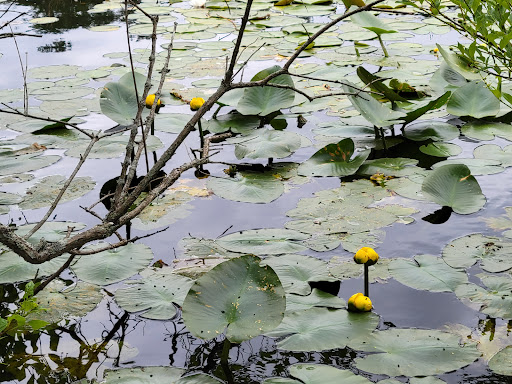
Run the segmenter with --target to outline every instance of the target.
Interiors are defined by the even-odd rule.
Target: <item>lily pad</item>
[[[474,157],[478,159],[482,159],[493,160],[501,162],[501,167],[508,167],[512,166],[512,145],[505,146],[503,149],[498,145],[492,144],[485,144],[475,148],[473,152]]]
[[[61,157],[52,155],[50,156],[44,156],[37,154],[25,154],[27,155],[9,156],[0,156],[1,160],[0,165],[0,176],[15,174],[19,174],[36,170],[46,167],[56,162],[61,159]]]
[[[459,137],[459,131],[457,127],[449,123],[438,121],[424,121],[409,125],[405,128],[404,135],[407,138],[414,141],[424,141],[428,140],[439,141],[448,141]]]
[[[23,197],[17,194],[10,193],[4,192],[0,192],[0,215],[3,214],[7,213],[10,211],[9,206],[17,204],[23,200]]]
[[[83,223],[71,222],[59,222],[56,221],[52,222],[45,222],[39,230],[33,234],[31,236],[28,240],[31,244],[36,245],[43,239],[48,242],[57,242],[65,239],[67,235],[74,235],[78,231],[83,229],[87,226]],[[18,236],[23,237],[29,233],[34,228],[36,224],[29,224],[17,227],[15,232]]]
[[[152,367],[132,368],[127,368],[115,370],[105,370],[105,380],[101,381],[101,384],[165,384],[176,384],[185,371],[184,369],[172,367],[165,367],[156,366]]]
[[[103,251],[95,254],[81,256],[77,261],[72,264],[71,269],[79,279],[93,284],[102,285],[109,285],[121,281],[130,277],[144,269],[153,259],[153,254],[150,248],[143,244],[136,244],[131,243],[115,249]],[[106,247],[107,243],[99,243],[94,245],[83,248],[84,251]]]
[[[509,256],[512,252],[512,242],[504,241],[496,237],[484,236],[481,234],[471,234],[454,240],[445,247],[442,252],[442,257],[447,264],[454,268],[468,268],[480,261],[480,267],[484,270],[490,272],[502,272],[512,268],[512,261]]]
[[[468,167],[472,175],[487,175],[499,173],[504,171],[500,161],[487,159],[473,158],[459,158],[453,159],[444,160],[436,163],[432,166],[433,170],[447,165],[464,165]]]
[[[447,104],[447,112],[456,116],[469,116],[479,119],[484,117],[497,115],[500,109],[500,100],[488,89],[486,85],[481,82],[473,81],[462,86],[453,92]]]
[[[251,230],[230,234],[221,238],[216,240],[216,244],[229,251],[243,253],[250,253],[258,255],[268,255],[292,253],[297,252],[302,252],[308,248],[300,243],[311,237],[300,232],[284,229],[275,229],[269,229]]]
[[[483,274],[479,274],[478,276],[487,288],[471,283],[464,284],[457,287],[455,293],[459,298],[468,300],[481,306],[479,310],[493,318],[501,318],[508,320],[512,320],[512,277],[498,276]]]
[[[264,158],[284,158],[289,156],[294,152],[301,147],[301,139],[299,135],[293,132],[264,129],[259,129],[247,135],[230,139],[226,142],[235,144],[235,156],[239,159],[248,158],[253,159]]]
[[[130,281],[130,287],[117,290],[115,294],[116,303],[128,312],[133,312],[146,311],[140,315],[145,318],[161,320],[167,320],[173,318],[176,314],[176,308],[174,304],[181,306],[188,292],[194,281],[186,277],[174,274],[169,271],[162,269],[140,280]]]
[[[13,252],[9,251],[0,254],[0,284],[13,283],[30,280],[36,277],[41,277],[50,275],[57,271],[68,259],[69,255],[60,256],[42,264],[31,264]]]
[[[462,134],[470,138],[478,140],[493,140],[496,136],[501,137],[507,140],[512,141],[512,125],[503,123],[496,122],[476,121],[472,121],[474,122],[469,122],[462,126],[461,129]]]
[[[289,383],[320,384],[337,384],[341,383],[346,384],[371,384],[372,382],[362,376],[357,375],[348,370],[342,370],[332,366],[316,364],[293,364],[289,369],[291,376],[299,379],[300,381],[293,380]],[[278,378],[273,379],[268,379],[262,383],[269,384],[286,383],[286,381],[274,381]]]
[[[462,148],[456,144],[440,142],[435,142],[427,145],[423,145],[418,149],[422,152],[430,156],[441,157],[447,157],[456,156],[462,153]]]
[[[217,196],[230,200],[252,203],[268,203],[274,201],[284,193],[284,186],[282,182],[271,175],[267,173],[253,173],[245,172],[240,174],[235,178],[209,178],[207,185]]]
[[[489,368],[496,373],[501,375],[512,376],[512,345],[508,346],[496,354],[489,362]]]
[[[312,289],[309,283],[326,281],[327,282],[334,282],[338,280],[330,274],[327,263],[311,256],[295,255],[292,254],[266,258],[261,265],[268,265],[276,272],[283,286],[286,293],[292,293],[300,295],[309,295]]]
[[[357,173],[361,175],[368,175],[370,176],[376,173],[382,173],[388,176],[406,176],[414,173],[417,168],[415,166],[418,162],[418,160],[406,158],[381,158],[374,160],[367,160],[362,164]]]
[[[474,345],[460,346],[458,336],[448,333],[435,330],[405,329],[389,329],[384,331],[374,332],[365,342],[353,347],[363,351],[374,353],[363,358],[355,358],[355,364],[358,369],[371,373],[392,376],[419,376],[434,375],[456,370],[470,364],[481,355]]]
[[[478,183],[471,173],[468,167],[462,164],[450,164],[435,169],[434,172],[428,175],[423,182],[422,187],[422,194],[439,205],[451,207],[456,213],[463,214],[470,214],[478,211],[486,204],[486,198],[482,193]]]
[[[218,265],[197,280],[190,290],[183,304],[183,319],[189,331],[196,337],[209,340],[226,331],[226,338],[233,342],[242,342],[275,328],[282,320],[284,314],[286,303],[284,291],[277,275],[270,267],[260,266],[260,258],[248,255],[228,260]]]
[[[179,380],[174,383],[176,384],[220,384],[224,383],[224,382],[212,376],[202,373],[196,373],[198,374],[194,374],[180,378]]]
[[[298,171],[300,175],[309,176],[346,176],[354,174],[368,157],[371,150],[364,150],[358,153],[354,157],[354,143],[352,139],[348,138],[340,141],[336,144],[330,144],[319,150],[308,160],[299,166]]]
[[[393,278],[403,284],[416,289],[434,292],[449,292],[453,291],[461,284],[468,283],[468,278],[464,270],[456,269],[449,266],[440,258],[428,255],[416,255],[413,260],[398,259],[391,262],[388,268],[390,273]]]
[[[346,304],[344,300],[340,298],[329,293],[323,291],[313,287],[311,294],[305,296],[294,294],[287,294],[286,299],[286,312],[297,312],[315,307],[338,308],[344,308]]]
[[[54,201],[59,192],[66,181],[66,177],[59,175],[49,176],[42,179],[27,191],[27,195],[19,205],[21,209],[35,209],[50,206]],[[60,202],[64,202],[77,199],[81,197],[93,189],[96,183],[89,177],[76,177],[71,183],[64,194]]]
[[[363,313],[351,313],[343,309],[312,308],[310,309],[291,313],[287,313],[281,324],[273,330],[266,333],[266,336],[281,338],[277,343],[277,348],[293,351],[320,351],[340,348],[344,348],[348,345],[350,346],[360,338],[367,338],[369,334],[376,328],[379,322],[379,317],[371,312]]]

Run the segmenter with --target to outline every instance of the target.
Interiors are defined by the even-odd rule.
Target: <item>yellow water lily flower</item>
[[[156,95],[154,94],[149,94],[146,98],[145,102],[146,106],[146,107],[151,108],[153,105],[155,101]],[[158,108],[161,104],[161,100],[159,99],[158,99],[157,104]]]
[[[192,111],[195,111],[199,109],[203,105],[205,101],[204,99],[200,97],[195,97],[197,98],[193,98],[190,102],[190,107]]]
[[[362,247],[362,248],[358,250],[354,256],[354,261],[358,264],[366,264],[369,266],[373,265],[378,261],[379,257],[379,255],[372,248],[368,247]]]
[[[371,311],[372,307],[372,303],[369,297],[365,296],[361,294],[361,295],[356,297],[354,301],[354,305],[357,310],[361,312],[366,312]]]

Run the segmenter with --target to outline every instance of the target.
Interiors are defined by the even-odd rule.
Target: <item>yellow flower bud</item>
[[[356,312],[358,311],[356,307],[355,308],[355,303],[354,303],[356,298],[364,295],[361,293],[356,293],[350,297],[347,304],[348,308],[348,310],[352,312]]]
[[[358,250],[356,254],[354,256],[354,261],[359,264],[366,264],[369,266],[373,265],[378,261],[379,257],[379,256],[372,248],[368,247],[362,247],[362,248]]]
[[[190,102],[190,107],[192,111],[195,111],[199,109],[203,105],[205,101],[204,99],[200,97],[195,97],[197,98],[193,98]]]
[[[372,303],[369,297],[365,296],[361,294],[361,295],[356,297],[354,300],[354,305],[357,310],[362,312],[366,312],[371,311],[372,307]]]
[[[155,101],[156,95],[154,94],[149,94],[146,98],[145,103],[147,108],[151,108],[153,105]],[[159,106],[161,105],[161,101],[162,100],[158,99],[157,104],[157,106]]]

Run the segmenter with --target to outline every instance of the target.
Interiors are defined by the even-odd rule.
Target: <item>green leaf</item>
[[[385,98],[392,102],[400,101],[407,102],[408,100],[400,95],[394,90],[390,88],[383,83],[381,78],[372,74],[366,70],[363,66],[359,66],[357,70],[357,74],[360,79],[368,86],[375,91],[383,94]],[[353,17],[358,15],[354,15]]]
[[[370,176],[376,173],[382,173],[388,176],[404,176],[409,175],[414,173],[417,169],[418,160],[406,158],[379,158],[381,159],[370,160],[366,160],[356,173],[362,175],[368,175]]]
[[[455,294],[461,299],[466,299],[473,303],[480,305],[480,312],[484,313],[493,318],[502,318],[508,321],[512,319],[512,277],[479,274],[478,276],[481,280],[487,289],[473,283],[469,283],[461,285],[455,290]]]
[[[468,268],[480,260],[480,267],[484,270],[490,272],[502,272],[512,268],[512,260],[510,260],[509,255],[512,251],[512,243],[500,239],[496,237],[484,236],[481,234],[471,234],[454,240],[445,247],[442,254],[443,258],[447,264],[454,268]]]
[[[162,367],[157,366],[153,367],[129,368],[114,370],[105,370],[105,378],[100,384],[176,384],[185,370],[180,368],[170,367]]]
[[[308,248],[300,243],[311,237],[297,231],[276,228],[274,229],[264,229],[243,231],[227,235],[216,240],[216,244],[229,251],[243,253],[249,253],[257,255],[271,255],[301,252]]]
[[[69,257],[69,255],[63,255],[41,264],[32,264],[26,261],[13,252],[9,252],[0,253],[0,284],[8,283],[12,283],[34,279],[36,276],[41,277],[50,275],[57,271],[66,261]]]
[[[207,183],[208,188],[212,190],[217,196],[230,200],[252,203],[268,203],[274,201],[284,193],[284,186],[282,182],[271,174],[267,173],[253,173],[245,172],[239,174],[238,178],[210,178]]]
[[[451,95],[451,92],[447,92],[434,100],[432,100],[425,104],[411,111],[408,111],[406,115],[403,119],[405,123],[409,123],[417,119],[422,116],[426,113],[432,110],[438,109],[445,105],[448,101]],[[423,103],[419,103],[420,106]]]
[[[459,158],[455,159],[449,159],[437,162],[431,166],[434,170],[442,167],[448,165],[463,165],[467,166],[470,171],[472,175],[489,175],[503,172],[506,168],[501,167],[501,162],[497,160],[484,159],[476,158]]]
[[[291,376],[299,379],[301,383],[308,384],[371,384],[372,382],[362,376],[357,375],[348,370],[343,370],[329,365],[311,364],[293,364],[289,369]],[[278,381],[273,381],[276,379],[267,379],[263,384],[268,384],[281,383]],[[291,381],[294,383],[299,383],[298,381]]]
[[[454,291],[457,286],[467,282],[468,278],[466,274],[463,270],[453,268],[449,266],[440,258],[428,255],[416,255],[413,260],[396,259],[391,262],[388,268],[392,277],[399,282],[410,287],[421,290],[427,290],[433,292],[449,292]]]
[[[31,320],[26,323],[35,331],[37,331],[43,328],[49,324],[45,321],[41,320]]]
[[[92,255],[81,256],[77,261],[72,264],[71,269],[79,279],[93,284],[102,285],[109,285],[123,280],[129,278],[143,269],[153,260],[153,254],[150,248],[143,244],[138,244],[130,243],[126,245],[115,249],[103,251]],[[84,251],[106,247],[107,243],[102,242],[84,248]]]
[[[48,166],[56,162],[61,159],[61,157],[52,155],[50,156],[44,156],[37,154],[24,154],[26,155],[8,156],[0,156],[1,161],[0,164],[0,176],[15,174],[19,174],[23,173],[37,170]]]
[[[100,95],[100,105],[102,113],[119,124],[127,126],[133,124],[138,108],[138,102],[135,91],[133,76],[131,71],[121,77],[117,82],[110,82],[105,85]],[[146,77],[138,72],[134,72],[135,79],[139,96],[141,98]]]
[[[503,149],[498,145],[492,144],[485,144],[475,148],[473,152],[474,158],[480,159],[495,160],[501,162],[501,167],[508,167],[512,166],[512,145],[505,146]]]
[[[283,89],[265,86],[267,87],[251,87],[245,89],[242,97],[239,101],[237,107],[238,112],[244,115],[255,115],[266,116],[273,112],[277,111],[283,108],[288,108],[293,104],[295,97],[294,91],[290,89]],[[294,83],[290,75],[279,75],[268,83],[288,86],[293,87]],[[276,65],[257,73],[250,81],[259,81],[282,68]]]
[[[409,125],[405,128],[404,135],[407,138],[414,141],[424,141],[428,140],[439,141],[448,141],[459,137],[459,131],[457,127],[451,124],[439,121],[425,121]]]
[[[296,255],[292,254],[266,258],[262,264],[270,266],[277,274],[283,286],[286,293],[292,293],[300,295],[309,295],[312,289],[309,283],[314,282],[334,282],[338,280],[331,275],[326,262],[310,256]]]
[[[277,348],[293,351],[320,351],[346,347],[351,345],[360,338],[365,339],[378,325],[379,321],[379,317],[371,312],[361,313],[351,313],[343,309],[312,308],[307,310],[291,313],[287,313],[281,324],[274,330],[266,333],[267,336],[281,338],[277,343]]]
[[[264,129],[258,129],[246,136],[242,136],[227,140],[228,143],[235,144],[235,156],[239,159],[248,158],[252,159],[265,158],[284,158],[289,156],[294,152],[301,147],[301,137],[297,134],[293,132]]]
[[[3,318],[0,318],[0,333],[5,329],[6,329],[9,324],[8,325],[8,321]]]
[[[337,296],[325,292],[316,288],[313,288],[310,295],[305,296],[294,294],[286,294],[286,312],[298,312],[315,307],[338,308],[344,308],[346,304],[345,301]]]
[[[440,142],[435,142],[427,145],[423,145],[418,149],[422,152],[430,156],[439,157],[447,157],[456,156],[462,153],[462,148],[456,144]]]
[[[473,139],[480,140],[494,140],[495,136],[501,137],[507,140],[512,141],[512,125],[503,123],[495,122],[478,121],[475,121],[464,124],[461,128],[462,134]]]
[[[82,223],[72,222],[56,222],[45,222],[38,231],[33,234],[28,240],[31,244],[36,245],[43,239],[48,242],[57,242],[65,239],[69,235],[75,235],[77,231],[84,229],[86,225]],[[17,227],[15,232],[18,236],[23,237],[27,235],[37,224],[29,224]]]
[[[174,304],[181,306],[189,290],[193,283],[193,280],[176,274],[171,273],[172,269],[170,271],[162,268],[147,276],[140,280],[125,282],[130,283],[131,287],[118,289],[115,294],[115,299],[119,306],[129,312],[133,312],[146,311],[140,315],[145,318],[160,320],[167,320],[173,318],[176,314],[176,308]]]
[[[478,119],[489,116],[496,116],[500,109],[500,102],[488,88],[481,82],[473,81],[455,90],[452,94],[447,104],[447,112],[456,116],[470,116]]]
[[[465,78],[469,80],[480,80],[481,76],[476,69],[470,67],[467,62],[462,59],[461,57],[454,53],[451,53],[438,44],[436,45],[444,59],[446,64]]]
[[[198,373],[180,378],[179,380],[174,383],[176,384],[215,384],[224,383],[224,382],[212,376],[202,373]]]
[[[389,33],[396,33],[396,31],[391,29],[378,18],[371,13],[367,11],[363,12],[360,12],[351,16],[351,20],[358,25],[379,35]]]
[[[284,314],[286,303],[284,290],[276,273],[269,267],[260,266],[260,258],[248,255],[228,260],[218,265],[204,275],[197,279],[185,299],[183,306],[183,319],[188,329],[194,336],[208,340],[215,338],[226,330],[226,338],[233,342],[239,343],[273,329],[281,322]]]
[[[489,362],[489,368],[496,373],[501,375],[512,376],[512,345],[505,348],[497,353]]]
[[[371,150],[363,150],[354,156],[354,143],[352,139],[348,138],[340,141],[336,144],[330,144],[319,150],[308,160],[299,166],[298,173],[305,176],[346,176],[354,174],[368,157]]]
[[[402,118],[406,117],[406,113],[395,111],[376,100],[368,94],[359,91],[353,84],[346,82],[347,85],[343,85],[344,92],[349,93],[348,98],[352,104],[367,121],[378,127],[384,127],[403,122]]]
[[[478,211],[485,205],[486,199],[482,192],[478,183],[471,173],[467,166],[459,164],[441,166],[435,170],[424,179],[422,186],[422,192],[425,197],[442,206],[447,206],[452,208],[456,213],[463,214],[470,214]]]
[[[376,374],[392,376],[421,376],[434,375],[456,370],[470,364],[480,356],[475,345],[460,346],[459,337],[452,334],[435,330],[405,329],[389,329],[384,331],[374,332],[365,343],[353,347],[372,354],[362,358],[355,358],[355,364],[357,369]]]

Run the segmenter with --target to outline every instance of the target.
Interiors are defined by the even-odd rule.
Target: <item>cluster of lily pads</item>
[[[289,89],[262,87],[231,91],[219,101],[219,112],[200,121],[206,135],[229,132],[234,136],[224,142],[234,148],[228,175],[215,174],[201,188],[180,186],[168,190],[132,223],[139,230],[157,229],[186,217],[193,211],[192,200],[211,196],[247,203],[269,203],[315,177],[341,177],[342,185],[300,200],[288,213],[285,228],[264,228],[232,233],[215,239],[184,238],[177,268],[151,268],[154,255],[149,247],[138,243],[75,259],[69,269],[78,282],[69,290],[57,279],[37,296],[40,307],[49,309],[37,317],[51,324],[90,313],[103,298],[102,287],[123,283],[114,293],[115,302],[124,310],[147,320],[172,320],[181,313],[188,330],[197,338],[208,340],[221,337],[238,344],[262,334],[275,340],[278,350],[306,352],[348,348],[362,353],[352,364],[358,371],[378,375],[410,377],[409,384],[427,381],[414,376],[433,376],[456,370],[482,358],[495,373],[511,376],[512,343],[487,348],[484,335],[470,329],[427,330],[383,327],[376,312],[350,313],[344,300],[337,296],[338,282],[363,275],[364,268],[340,257],[327,262],[310,255],[340,249],[353,253],[363,246],[379,246],[388,225],[413,223],[418,200],[434,202],[459,214],[476,213],[487,202],[474,175],[497,174],[512,165],[512,150],[491,143],[476,147],[471,158],[458,157],[463,148],[452,142],[462,134],[475,141],[512,140],[509,111],[487,87],[492,80],[472,70],[445,48],[401,41],[415,34],[444,34],[450,30],[435,20],[409,15],[385,18],[364,12],[323,35],[305,50],[289,75],[278,76],[272,82],[293,87],[314,96],[348,93],[310,101]],[[155,135],[147,138],[148,151],[157,151],[169,137],[181,131],[191,115],[174,111],[194,98],[207,98],[219,83],[234,42],[224,37],[233,35],[246,3],[211,1],[203,8],[172,6],[164,2],[141,1],[141,8],[153,15],[160,15],[159,36],[169,41],[172,22],[180,20],[162,100],[165,104],[155,118]],[[412,259],[382,258],[371,270],[372,281],[382,283],[391,278],[411,288],[433,292],[447,292],[492,318],[512,320],[510,232],[500,238],[477,233],[458,238],[444,247],[441,256],[417,255]],[[30,69],[28,88],[34,106],[29,113],[74,123],[85,129],[96,129],[88,120],[100,113],[119,125],[132,125],[137,106],[132,75],[126,67],[128,52],[107,53],[107,58],[124,62],[86,70],[70,64]],[[13,206],[25,211],[49,206],[65,177],[50,176],[34,181],[31,172],[53,165],[64,157],[78,158],[89,141],[68,126],[3,114],[0,126],[17,133],[0,142],[0,183],[31,183],[24,194],[0,192],[0,214],[8,214]],[[323,22],[306,22],[306,17],[328,18],[345,7],[328,1],[303,0],[292,3],[255,2],[239,60],[274,61],[272,66],[257,72],[251,80],[262,79],[280,68],[279,61],[291,55]],[[138,382],[149,377],[182,383],[219,383],[218,378],[173,367],[148,367],[107,371],[104,382]],[[265,378],[264,383],[370,382],[368,378],[324,364],[293,364],[286,378]],[[31,265],[8,250],[0,255],[0,283],[15,283],[53,274],[67,259],[66,255],[41,265]],[[48,222],[29,239],[36,245],[39,240],[56,241],[86,225],[73,222]],[[122,156],[128,137],[121,134],[100,140],[89,157],[102,159]],[[62,201],[74,200],[94,189],[95,181],[86,176],[74,180]],[[151,26],[139,11],[130,13],[130,34],[142,37],[150,35]],[[139,84],[143,83],[148,50],[134,49],[134,59],[140,66],[135,76]],[[91,8],[90,12],[123,11],[123,1],[106,1]],[[0,91],[1,102],[18,102],[23,96],[22,89]],[[511,218],[489,219],[489,225],[500,230],[511,230]],[[468,270],[476,263],[482,270],[477,284],[468,280]],[[93,33],[110,33],[120,25],[94,27]],[[452,124],[438,119],[448,113],[461,119]],[[32,224],[15,228],[20,237],[30,231]],[[410,157],[398,157],[406,145],[414,149]],[[64,156],[44,153],[52,149],[65,150]],[[426,170],[424,154],[435,165]],[[299,163],[299,150],[310,158]],[[158,54],[156,66],[162,66],[164,55]],[[334,119],[317,118],[320,110]],[[385,68],[371,74],[369,65]],[[240,166],[239,160],[250,162],[253,166]],[[294,125],[307,128],[300,135]],[[54,20],[37,20],[38,25]]]

